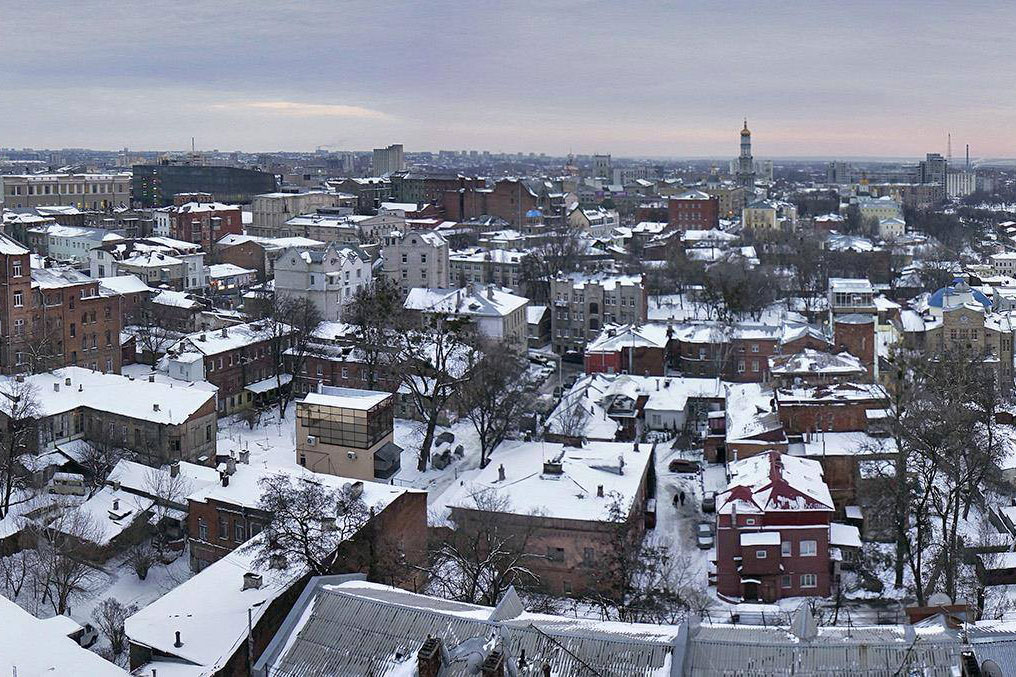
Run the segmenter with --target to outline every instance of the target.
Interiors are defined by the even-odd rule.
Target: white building
[[[859,196],[856,202],[862,221],[873,220],[877,222],[885,219],[902,218],[903,215],[900,203],[890,197],[886,196],[878,198],[874,198],[866,196]]]
[[[599,207],[587,209],[577,207],[569,213],[568,218],[569,225],[582,230],[597,238],[608,237],[613,229],[620,225],[619,216],[617,210],[610,210]]]
[[[186,290],[200,290],[207,286],[207,270],[204,259],[205,255],[200,245],[167,237],[154,236],[149,238],[121,239],[103,242],[89,251],[88,264],[91,277],[112,277],[125,274],[136,274],[148,283],[156,286],[164,284]]]
[[[473,284],[462,288],[443,289],[435,288],[415,288],[410,291],[405,302],[405,309],[425,315],[435,314],[465,316],[473,321],[481,334],[506,343],[513,348],[523,350],[527,347],[528,328],[526,308],[529,300],[505,290],[489,285]]]
[[[886,219],[881,219],[878,224],[878,233],[879,237],[885,240],[891,240],[899,238],[905,234],[906,226],[905,220],[899,217],[894,217]]]
[[[1016,252],[1004,252],[990,256],[993,270],[996,275],[1003,275],[1012,277],[1016,277]]]
[[[977,191],[977,176],[975,172],[971,171],[951,171],[947,174],[946,187],[948,196],[953,197],[964,197]]]
[[[385,148],[377,148],[373,149],[373,155],[372,170],[375,175],[381,176],[404,170],[406,167],[404,155],[404,149],[402,144],[393,144]]]
[[[325,321],[337,321],[341,319],[344,307],[360,287],[367,285],[371,279],[371,267],[369,258],[359,247],[341,246],[330,243],[324,250],[288,249],[275,260],[275,293],[287,296],[307,298],[315,304]]]
[[[85,264],[89,261],[91,249],[105,242],[111,242],[124,239],[122,235],[106,229],[58,225],[52,225],[39,228],[33,228],[28,231],[29,240],[39,245],[36,249],[54,259],[71,262],[76,265]]]
[[[405,296],[413,288],[446,288],[450,286],[449,278],[450,270],[448,243],[441,236],[431,231],[410,231],[404,234],[397,232],[392,232],[383,239],[383,273],[392,281],[397,283]]]

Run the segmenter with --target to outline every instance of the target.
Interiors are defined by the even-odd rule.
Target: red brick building
[[[769,358],[780,352],[781,327],[759,324],[742,323],[731,328],[710,324],[679,325],[674,328],[670,352],[671,365],[685,375],[704,377],[721,377],[725,380],[743,383],[762,383],[769,379]]]
[[[0,235],[0,371],[5,373],[46,371],[65,366],[80,366],[106,372],[119,373],[122,363],[119,335],[122,327],[120,299],[100,291],[99,282],[71,268],[30,268],[30,253],[14,240]]]
[[[677,196],[671,197],[668,201],[668,222],[670,226],[682,230],[709,230],[719,227],[719,199],[701,191],[692,190]]]
[[[239,206],[213,202],[188,202],[170,209],[170,236],[176,239],[201,245],[202,249],[207,252],[212,252],[214,244],[223,237],[230,234],[242,234],[243,228],[241,211]]]
[[[230,461],[219,482],[198,491],[188,497],[188,530],[192,571],[199,571],[236,549],[261,532],[272,518],[259,507],[261,491],[260,482],[271,475],[286,471],[295,478],[304,477],[323,485],[330,491],[340,491],[350,480],[332,475],[264,468],[259,465]],[[426,514],[426,492],[372,482],[355,482],[367,507],[374,508],[374,517],[362,531],[365,538],[373,539],[375,547],[381,546],[382,538],[388,544],[396,544],[409,560],[420,563],[426,548],[427,531]],[[359,557],[347,571],[357,571],[370,565],[369,557]]]
[[[861,314],[834,315],[834,333],[833,342],[835,351],[846,351],[858,358],[868,372],[869,380],[877,377],[875,356],[876,350],[876,320],[875,315]]]
[[[446,219],[454,221],[467,221],[485,215],[494,216],[505,220],[518,230],[524,225],[526,212],[542,207],[538,196],[522,179],[506,178],[496,182],[492,188],[471,185],[444,193],[443,202]]]
[[[725,597],[771,602],[785,597],[808,596],[829,596],[831,588],[830,527],[834,511],[832,498],[823,479],[821,465],[816,461],[770,452],[728,464],[731,480],[726,490],[716,497],[716,543],[717,592]]]
[[[672,331],[663,324],[648,324],[635,327],[628,325],[607,328],[593,341],[587,345],[584,355],[585,374],[604,373],[612,374],[629,373],[634,375],[657,376],[665,375],[668,362],[668,354]]]

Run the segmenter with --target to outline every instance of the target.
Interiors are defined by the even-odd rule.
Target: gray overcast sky
[[[736,154],[741,117],[748,116],[757,155],[912,156],[945,149],[947,132],[952,131],[955,155],[969,142],[975,156],[1016,156],[1011,120],[1016,106],[1016,68],[1012,38],[1016,9],[1014,2],[664,2],[571,0],[300,2],[221,1],[119,2],[81,0],[27,3],[0,0],[0,146],[185,149],[194,135],[200,148],[251,150],[360,149],[402,141],[408,150],[467,149],[675,156]]]

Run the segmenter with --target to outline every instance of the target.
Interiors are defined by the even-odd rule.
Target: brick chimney
[[[437,677],[442,666],[442,643],[441,639],[428,636],[427,640],[423,644],[417,654],[418,668],[418,673],[419,677]]]

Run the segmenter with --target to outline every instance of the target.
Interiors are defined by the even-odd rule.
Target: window
[[[750,352],[757,353],[759,352],[759,345],[757,344],[753,344]]]
[[[547,558],[549,561],[562,562],[564,561],[564,548],[547,547]]]
[[[744,360],[738,360],[737,365],[737,372],[742,374],[745,370],[745,364]]]
[[[595,558],[594,549],[588,547],[583,549],[583,564],[587,566],[593,566]]]
[[[754,518],[748,517],[750,518],[746,518],[745,523],[747,525],[752,526],[750,525],[755,525],[756,521],[755,518]]]
[[[76,336],[76,324],[74,323],[70,323],[69,330],[69,334],[72,338]]]
[[[219,539],[224,540],[228,539],[228,521],[226,517],[220,515],[218,518],[218,535]]]
[[[759,361],[757,360],[753,360],[752,363],[752,371],[757,373],[759,370]]]
[[[234,524],[234,542],[242,543],[246,540],[245,535],[246,532],[245,527],[241,521],[235,521]]]
[[[766,559],[767,557],[767,551],[765,550],[757,550],[756,549],[755,554],[756,559]]]
[[[200,540],[207,541],[208,539],[208,527],[206,522],[204,518],[200,517],[198,519],[198,535]]]
[[[801,588],[813,588],[817,587],[817,575],[813,573],[807,574],[801,574]]]
[[[792,577],[789,575],[783,575],[781,578],[781,587],[786,588],[790,588],[792,585]]]
[[[817,556],[817,542],[814,540],[802,540],[800,543],[800,556]]]
[[[262,527],[260,523],[251,521],[249,527],[251,538],[257,535],[262,532]]]
[[[20,291],[16,291],[13,295],[14,303],[14,307],[23,307],[23,293]]]
[[[786,556],[792,556],[792,542],[785,541],[781,543],[781,555]]]
[[[22,265],[21,261],[14,261],[12,264],[12,277],[22,277]]]

